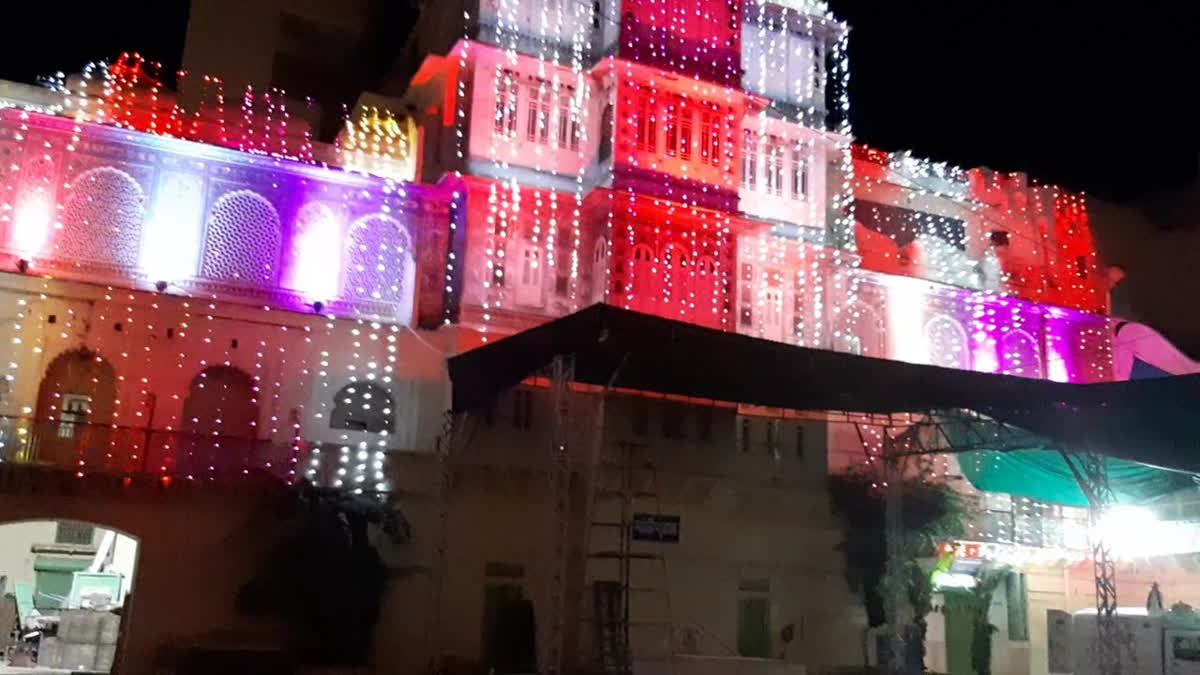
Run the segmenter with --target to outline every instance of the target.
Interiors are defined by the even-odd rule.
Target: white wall
[[[472,45],[472,90],[469,152],[472,159],[555,173],[573,178],[581,174],[595,159],[600,135],[598,127],[603,103],[592,74],[586,71],[575,72],[569,67],[557,66],[518,54],[513,61],[507,60],[504,52],[488,45]],[[516,114],[515,132],[512,136],[498,135],[495,129],[498,93],[504,86],[496,81],[504,69],[516,73],[516,104],[505,107],[505,114]],[[530,104],[539,80],[544,80],[549,91],[549,124],[545,142],[540,141],[542,118],[535,117],[535,140],[529,140]],[[560,108],[578,115],[580,140],[578,150],[571,149],[569,128],[566,148],[559,145]],[[568,87],[574,88],[574,101],[564,108],[561,98],[570,94]]]
[[[819,133],[798,124],[763,115],[748,114],[743,123],[743,130],[751,132],[755,140],[754,183],[752,188],[742,173],[746,166],[744,136],[737,139],[743,146],[739,153],[744,165],[737,167],[739,182],[739,209],[747,214],[799,225],[824,229],[826,209],[826,168],[831,150],[829,141]],[[768,191],[767,178],[769,152],[767,143],[769,136],[782,140],[783,158],[783,190]],[[803,196],[794,194],[792,189],[794,154],[797,150],[803,166],[806,184]]]
[[[2,590],[5,593],[12,593],[16,583],[34,584],[35,580],[34,564],[36,556],[31,549],[34,544],[54,543],[57,522],[48,520],[8,523],[0,523],[0,576],[7,576],[7,581]]]

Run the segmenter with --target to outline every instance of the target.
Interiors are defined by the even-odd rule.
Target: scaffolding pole
[[[443,598],[447,572],[447,551],[449,544],[450,503],[453,486],[453,474],[454,444],[465,436],[463,427],[466,421],[466,414],[446,410],[443,416],[443,425],[434,447],[438,471],[438,491],[437,495],[438,517],[431,563],[431,583],[429,611],[431,615],[426,624],[426,652],[436,673],[444,666],[441,662]]]
[[[539,659],[539,674],[544,675],[557,675],[562,671],[566,601],[566,579],[568,568],[569,525],[570,515],[570,466],[568,441],[570,418],[570,384],[573,378],[573,361],[570,357],[556,356],[551,364],[551,400],[553,411],[553,423],[549,453],[549,500],[553,516],[548,563],[552,567],[548,579],[547,597],[549,616],[544,623],[545,629],[543,637],[539,642],[542,652]]]
[[[1093,560],[1097,615],[1097,650],[1099,665],[1099,675],[1122,675],[1122,649],[1128,646],[1129,638],[1114,619],[1117,608],[1116,571],[1111,551],[1098,525],[1107,506],[1115,504],[1116,500],[1108,481],[1107,468],[1104,457],[1092,452],[1073,453],[1059,450],[1089,502],[1090,547]]]

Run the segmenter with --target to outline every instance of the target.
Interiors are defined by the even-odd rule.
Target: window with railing
[[[700,149],[701,161],[712,166],[720,166],[720,117],[718,113],[712,112],[703,112],[701,116]]]
[[[538,80],[536,84],[529,87],[529,95],[528,116],[526,121],[527,131],[527,141],[542,144],[548,144],[550,135],[551,110],[553,98],[553,92],[550,83],[544,80]]]
[[[784,171],[784,151],[783,142],[780,137],[772,135],[767,138],[765,149],[765,186],[767,194],[773,194],[780,197],[783,193]]]
[[[770,196],[800,201],[806,199],[809,189],[808,165],[804,144],[776,134],[760,135],[751,130],[743,130],[742,185],[744,190]]]
[[[743,86],[745,90],[779,101],[791,103],[824,102],[824,52],[812,37],[789,29],[774,28],[764,30],[764,26],[757,24],[747,24],[743,33]]]
[[[560,149],[569,149],[573,151],[579,151],[581,142],[580,114],[575,105],[573,89],[567,87],[567,93],[561,94],[559,99],[557,144]]]
[[[518,74],[514,71],[502,68],[498,73],[499,82],[496,88],[497,92],[494,115],[494,131],[496,135],[510,137],[515,136],[517,132],[517,123],[519,100],[519,87]]]
[[[657,124],[656,113],[653,102],[648,94],[643,94],[637,99],[635,126],[635,144],[637,149],[650,152],[657,152]]]
[[[380,385],[364,381],[349,384],[340,389],[334,398],[334,408],[330,417],[330,428],[337,429],[377,433],[395,431],[395,419],[394,400],[390,392]]]
[[[799,200],[806,198],[808,191],[808,183],[807,166],[801,151],[800,147],[794,147],[791,152],[791,163],[789,167],[790,172],[791,194],[792,199]]]
[[[669,157],[674,157],[679,154],[680,144],[681,109],[677,103],[668,105],[664,116],[665,120],[665,154]]]
[[[757,160],[758,150],[757,135],[752,131],[748,129],[743,131],[742,177],[742,186],[749,191],[755,191],[757,182]]]

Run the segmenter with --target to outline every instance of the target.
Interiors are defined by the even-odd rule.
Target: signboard
[[[665,543],[678,543],[680,535],[680,524],[681,520],[679,516],[639,513],[635,513],[632,518],[631,527],[631,538],[636,541],[649,541]]]

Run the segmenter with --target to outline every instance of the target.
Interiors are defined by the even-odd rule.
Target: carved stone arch
[[[39,387],[32,443],[34,459],[65,467],[80,467],[84,470],[127,468],[113,465],[109,446],[117,396],[117,375],[113,365],[96,352],[82,347],[63,352],[54,358],[47,367]]]
[[[1016,375],[1040,379],[1042,375],[1042,367],[1039,348],[1036,341],[1030,333],[1020,329],[1008,331],[1000,340],[1001,364],[1003,374]]]
[[[56,255],[66,261],[96,263],[129,270],[135,269],[138,265],[144,218],[146,199],[142,186],[125,171],[109,166],[102,166],[82,172],[72,181],[70,190],[66,193],[60,219],[62,227],[55,237]]]
[[[413,295],[415,249],[412,235],[404,224],[388,214],[374,213],[357,219],[351,224],[347,238],[346,272],[342,292],[353,297],[393,303],[411,303]]]
[[[966,370],[970,368],[970,358],[966,333],[959,322],[944,314],[936,314],[926,324],[923,330],[927,360],[932,365]]]
[[[875,309],[859,300],[850,306],[843,309],[834,338],[835,342],[835,350],[877,358],[887,357],[883,320]]]
[[[281,221],[277,210],[265,197],[251,190],[235,190],[222,195],[211,208],[206,227],[204,248],[201,259],[200,274],[204,279],[270,287],[277,281],[282,237]]]
[[[262,458],[257,455],[258,445],[255,441],[259,416],[258,387],[253,377],[241,369],[226,365],[214,365],[204,369],[192,379],[184,402],[182,424],[183,436],[177,459],[178,471],[196,477],[211,477],[216,474],[226,475],[263,467]]]

